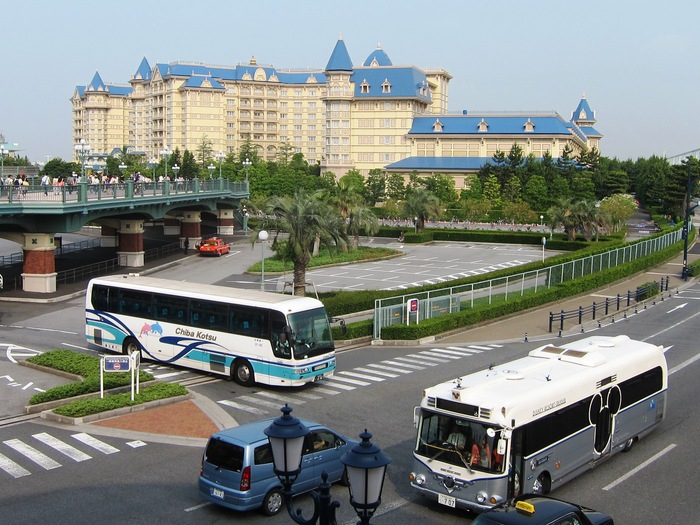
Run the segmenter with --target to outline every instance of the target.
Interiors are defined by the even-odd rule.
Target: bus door
[[[510,447],[508,465],[508,498],[519,496],[523,491],[523,485],[524,481],[523,476],[526,472],[526,466],[524,460],[523,442],[525,431],[521,428],[513,431],[510,443]]]
[[[614,423],[615,417],[620,410],[621,402],[621,393],[618,386],[614,386],[600,392],[592,397],[589,407],[589,418],[591,425],[595,426],[594,453],[596,459],[607,454],[611,451],[611,440],[614,429]]]

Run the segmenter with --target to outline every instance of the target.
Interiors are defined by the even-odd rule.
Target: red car
[[[198,248],[200,255],[215,255],[220,256],[224,254],[228,254],[230,251],[230,244],[225,243],[222,239],[218,238],[209,238],[211,239],[204,240],[199,244]]]

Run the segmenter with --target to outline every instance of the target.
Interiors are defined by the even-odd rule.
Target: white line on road
[[[616,480],[604,487],[603,486],[603,490],[608,491],[610,490],[619,484],[625,481],[670,451],[678,445],[674,444],[670,444],[664,449],[630,471]]]
[[[47,433],[41,433],[37,434],[34,434],[33,437],[43,443],[53,448],[77,462],[81,462],[87,460],[92,459],[92,456],[91,456]]]
[[[253,413],[253,414],[262,415],[268,413],[267,411],[248,406],[249,405],[244,405],[228,400],[219,400],[217,403],[241,410]]]
[[[6,445],[18,452],[22,454],[30,460],[47,470],[51,470],[60,467],[62,465],[34,448],[18,439],[12,439],[2,442]]]

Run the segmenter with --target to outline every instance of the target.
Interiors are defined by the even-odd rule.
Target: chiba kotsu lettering
[[[185,328],[176,328],[176,334],[199,339],[210,341],[216,341],[217,337],[211,334],[201,331],[196,331]]]

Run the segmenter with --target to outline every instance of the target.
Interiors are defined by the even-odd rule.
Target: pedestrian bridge
[[[120,266],[139,267],[144,265],[143,235],[145,222],[162,221],[165,235],[177,236],[182,246],[193,246],[201,240],[201,224],[202,220],[215,221],[219,235],[233,235],[235,221],[245,223],[239,201],[249,196],[248,182],[233,182],[222,179],[192,180],[184,181],[138,182],[131,180],[113,184],[79,182],[71,186],[44,186],[35,183],[29,186],[0,186],[0,237],[19,243],[23,246],[23,290],[50,293],[56,290],[56,277],[54,256],[55,234],[79,231],[85,224],[99,225],[102,231],[101,246],[116,247]]]

